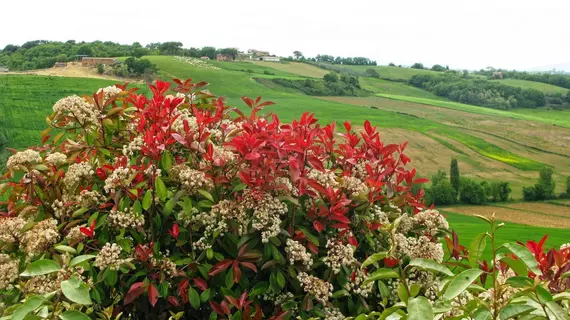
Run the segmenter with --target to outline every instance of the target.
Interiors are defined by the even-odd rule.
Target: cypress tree
[[[460,186],[460,175],[457,158],[456,160],[454,157],[451,161],[450,170],[450,180],[452,187],[456,190],[456,194],[459,190]]]

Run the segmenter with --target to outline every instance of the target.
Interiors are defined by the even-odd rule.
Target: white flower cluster
[[[58,115],[66,115],[70,116],[74,121],[73,122],[77,121],[81,126],[93,125],[97,127],[100,126],[99,119],[101,115],[100,111],[92,104],[87,101],[87,100],[76,95],[74,95],[67,97],[63,98],[56,102],[53,107],[53,111]]]
[[[177,272],[176,264],[166,257],[161,258],[163,259],[158,259],[153,256],[152,255],[149,257],[149,261],[151,265],[155,268],[159,269],[166,273],[168,276],[172,277],[176,276]]]
[[[211,211],[207,212],[197,213],[191,217],[191,221],[200,226],[205,227],[202,237],[195,242],[193,244],[194,249],[204,250],[210,247],[208,240],[217,232],[222,235],[226,232],[228,227],[227,222],[229,220],[235,220],[242,223],[246,221],[244,214],[245,212],[239,210],[239,206],[235,201],[227,200],[222,200],[211,207]],[[241,229],[240,234],[244,233],[246,229]]]
[[[274,192],[278,195],[286,194],[290,194],[294,196],[298,196],[299,195],[298,188],[294,187],[292,183],[291,182],[290,178],[286,177],[277,177],[274,181],[275,188],[276,188]]]
[[[419,258],[434,260],[440,263],[443,261],[444,253],[443,248],[441,243],[432,242],[427,236],[421,236],[417,238],[413,237],[407,237],[400,233],[396,233],[395,236],[396,254],[400,257],[408,256],[410,259]]]
[[[184,109],[180,110],[176,109],[179,114],[178,118],[172,123],[171,128],[174,131],[184,136],[185,132],[184,125],[184,121],[186,121],[190,131],[194,133],[198,131],[198,126],[196,118],[193,116],[192,111],[188,109]]]
[[[39,152],[34,150],[28,149],[27,150],[19,152],[9,157],[6,164],[6,169],[13,169],[21,164],[23,166],[35,163],[39,163],[42,162],[42,158]]]
[[[345,189],[351,194],[356,195],[365,194],[369,192],[369,190],[365,183],[361,180],[355,177],[350,176],[346,176],[341,178],[340,183],[340,187]]]
[[[87,162],[80,162],[82,163],[77,163],[70,165],[64,177],[63,181],[67,189],[70,190],[74,189],[80,182],[87,180],[92,177],[95,173],[91,165]]]
[[[261,298],[266,301],[272,301],[276,307],[277,306],[278,306],[289,300],[294,299],[294,294],[290,292],[280,293],[275,294],[270,290],[265,292],[264,292],[262,297]]]
[[[389,224],[389,221],[388,214],[381,209],[383,208],[377,205],[374,205],[370,210],[370,220],[379,223],[383,225],[388,224]]]
[[[101,269],[109,268],[111,270],[118,270],[122,264],[126,263],[126,259],[121,259],[120,256],[122,249],[120,246],[115,243],[111,244],[110,243],[106,243],[96,256],[94,264],[97,267]]]
[[[96,206],[105,199],[99,192],[95,191],[86,190],[82,190],[78,195],[71,195],[64,193],[61,200],[54,200],[51,206],[54,211],[54,216],[57,218],[61,218],[71,216],[77,209],[82,208],[90,208]]]
[[[19,269],[18,271],[19,264],[17,260],[11,259],[9,255],[5,254],[0,254],[0,290],[8,290],[13,287],[12,283],[18,278],[19,274]]]
[[[172,167],[169,172],[169,176],[174,180],[182,184],[185,189],[189,192],[193,194],[197,193],[198,190],[203,189],[207,190],[213,188],[213,183],[211,179],[207,178],[204,172],[198,170],[192,169],[185,165],[181,164]]]
[[[245,193],[244,198],[240,204],[242,212],[251,208],[253,209],[252,220],[252,227],[256,230],[261,231],[263,243],[268,243],[270,238],[276,236],[280,233],[281,216],[287,213],[288,209],[286,204],[282,202],[268,193],[261,193],[253,191]]]
[[[137,136],[132,139],[132,140],[128,145],[124,145],[123,148],[122,152],[124,156],[132,156],[136,153],[134,152],[140,151],[143,145],[144,145],[144,141],[142,136]]]
[[[0,242],[9,243],[14,243],[19,240],[20,234],[20,230],[25,226],[25,220],[19,217],[0,217]]]
[[[98,95],[102,90],[104,93],[104,100],[107,101],[115,97],[121,93],[122,92],[124,92],[120,89],[113,85],[114,86],[109,86],[102,88],[100,88],[97,92]]]
[[[199,214],[199,210],[198,209],[193,207],[190,211],[191,212],[183,211],[179,213],[178,212],[177,220],[180,221],[182,226],[188,227],[193,220],[193,217],[198,214]]]
[[[338,308],[325,308],[324,312],[325,314],[324,320],[342,320],[346,319],[346,318]]]
[[[68,280],[71,276],[75,276],[84,281],[86,277],[82,276],[84,270],[80,267],[73,267],[71,268],[63,268],[58,271],[57,274],[51,274],[36,276],[27,281],[24,288],[27,293],[40,294],[44,294],[54,292],[60,290],[62,280],[63,281]],[[93,280],[89,279],[88,282],[89,283]]]
[[[109,225],[114,228],[120,229],[121,228],[130,228],[141,231],[144,231],[145,217],[141,214],[135,214],[131,208],[126,212],[112,209],[108,216],[109,221]]]
[[[210,64],[204,60],[190,57],[185,57],[175,56],[174,58],[175,60],[184,62],[189,64],[194,67],[201,69],[208,70],[220,70],[220,68]]]
[[[315,296],[316,299],[323,304],[326,304],[328,301],[330,296],[332,296],[333,285],[328,282],[315,277],[311,276],[304,272],[300,272],[297,277],[304,291]]]
[[[232,161],[235,160],[235,153],[230,150],[228,150],[221,146],[213,145],[213,155],[214,161],[219,161],[222,165]]]
[[[419,225],[425,226],[425,232],[431,236],[436,236],[440,231],[440,229],[448,229],[449,225],[446,219],[437,210],[430,209],[423,211],[416,214],[412,217],[414,224]]]
[[[570,243],[567,243],[563,244],[560,246],[560,250],[570,250]]]
[[[113,170],[113,172],[106,178],[104,188],[105,192],[110,193],[115,193],[117,187],[127,187],[130,182],[129,180],[130,176],[133,172],[133,170],[129,168],[121,166]]]
[[[343,265],[347,266],[351,265],[355,261],[354,256],[354,248],[349,244],[344,244],[340,241],[334,241],[328,240],[326,247],[328,249],[327,256],[322,259],[325,265],[332,268],[333,274],[338,274],[340,271]]]
[[[50,153],[45,159],[47,162],[55,166],[62,164],[67,163],[67,156],[64,154],[57,152],[53,152],[55,153]]]
[[[363,270],[359,268],[355,268],[351,277],[344,287],[347,291],[356,294],[358,294],[366,298],[371,294],[374,288],[374,282],[370,282],[366,284],[363,283],[368,277]]]
[[[296,262],[300,262],[304,267],[311,268],[313,261],[310,253],[306,249],[304,245],[297,241],[291,239],[287,239],[285,251],[288,253],[289,259],[290,264],[292,265]]]
[[[316,181],[324,187],[327,188],[332,187],[337,189],[340,185],[337,179],[336,175],[333,171],[323,172],[320,171],[315,169],[311,169],[307,174],[307,178],[312,179]]]
[[[65,238],[68,242],[69,243],[77,243],[82,241],[87,238],[86,237],[80,230],[81,226],[76,226],[72,228],[71,228]]]
[[[479,294],[478,297],[483,300],[489,303],[492,308],[501,308],[505,306],[515,294],[521,290],[505,284],[508,278],[516,276],[516,274],[510,268],[506,273],[500,272],[497,273],[497,281],[498,285],[497,288],[499,290],[498,295],[498,299],[495,299],[495,292],[493,287]]]
[[[57,221],[54,219],[47,219],[38,223],[31,229],[25,232],[22,238],[22,243],[25,247],[25,251],[31,256],[44,253],[44,251],[48,249],[59,240],[59,233],[57,229]]]

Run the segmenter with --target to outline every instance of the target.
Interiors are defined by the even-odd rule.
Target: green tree
[[[225,48],[220,50],[220,54],[225,55],[229,57],[233,60],[237,57],[238,51],[237,49],[233,48]]]
[[[323,77],[323,78],[325,82],[337,82],[339,79],[338,74],[335,72],[331,72],[327,74]]]
[[[97,70],[99,74],[103,74],[104,72],[104,65],[102,64],[97,64]]]
[[[414,63],[411,67],[411,68],[418,69],[424,69],[424,65],[421,63]]]
[[[380,74],[374,69],[372,68],[368,68],[365,72],[366,75],[370,77],[376,78],[380,78]]]
[[[459,192],[460,200],[462,203],[471,204],[484,204],[487,200],[487,196],[486,192],[485,187],[481,184],[469,179],[463,178],[461,180],[461,184]]]
[[[207,46],[200,49],[200,55],[209,57],[211,59],[215,59],[216,57],[216,49],[215,47]]]
[[[293,54],[294,55],[296,60],[298,60],[302,58],[303,56],[302,52],[298,51],[294,51]]]
[[[441,65],[437,64],[432,66],[431,70],[441,72],[446,71],[446,68]]]
[[[460,185],[460,174],[459,169],[458,162],[456,158],[451,159],[450,170],[450,182],[452,186],[455,190],[457,195],[458,191],[459,193]]]
[[[530,201],[541,200],[547,200],[557,198],[554,192],[556,183],[553,179],[553,168],[545,166],[540,170],[538,182],[534,186],[528,187],[523,188],[523,196],[524,200]]]
[[[397,66],[395,64],[391,62],[390,64],[389,62],[389,66],[393,67]]]

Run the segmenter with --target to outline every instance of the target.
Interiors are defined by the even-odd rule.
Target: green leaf
[[[155,181],[156,192],[160,200],[163,201],[167,198],[167,190],[166,186],[160,177],[157,177]]]
[[[542,275],[542,271],[538,268],[538,264],[532,253],[528,249],[522,245],[514,243],[507,243],[502,245],[502,246],[506,248],[510,251],[527,266],[528,269],[537,275]]]
[[[566,300],[570,300],[570,292],[566,291],[568,292],[562,292],[557,294],[553,296],[553,300],[556,301]]]
[[[246,185],[247,184],[241,183],[237,185],[233,188],[232,192],[238,192],[243,190],[248,186]]]
[[[424,259],[420,258],[416,258],[411,260],[408,266],[412,266],[423,270],[430,271],[436,273],[442,273],[449,276],[453,276],[454,274],[445,266],[433,260]]]
[[[12,315],[12,320],[21,320],[25,319],[26,316],[37,309],[43,304],[45,300],[43,297],[39,296],[31,296],[26,299],[26,300],[23,305],[19,307],[15,310],[14,311]]]
[[[54,246],[55,250],[56,250],[63,253],[65,252],[67,253],[76,254],[77,252],[75,248],[69,246],[63,245],[59,245],[55,247]]]
[[[469,249],[469,254],[468,258],[469,264],[473,267],[477,266],[477,262],[481,257],[484,251],[486,246],[486,242],[488,234],[486,233],[480,233],[472,240]]]
[[[149,190],[145,193],[142,204],[142,208],[145,210],[147,210],[151,207],[152,201],[152,190]]]
[[[344,288],[333,293],[331,297],[334,298],[341,298],[349,295],[349,292],[346,290]]]
[[[518,288],[532,287],[533,283],[533,280],[528,277],[522,276],[516,276],[508,278],[505,282],[505,283],[513,287]]]
[[[499,319],[502,320],[510,319],[512,318],[521,316],[527,314],[531,312],[536,309],[532,306],[523,304],[514,304],[512,303],[502,308],[499,312]]]
[[[79,311],[75,311],[71,310],[72,311],[66,311],[59,316],[61,320],[90,320],[91,318],[83,313]]]
[[[413,298],[409,299],[407,307],[408,315],[407,320],[416,320],[433,319],[434,315],[432,307],[427,298],[423,297],[419,297],[417,298]]]
[[[200,301],[204,303],[205,302],[207,302],[210,298],[211,294],[211,290],[212,289],[208,288],[200,294]]]
[[[269,283],[265,281],[264,281],[256,284],[250,292],[249,295],[251,297],[255,297],[264,293],[266,292],[269,287]]]
[[[75,276],[71,276],[68,280],[61,282],[61,289],[66,298],[73,302],[83,305],[89,305],[92,303],[89,294],[89,288],[87,284],[86,284]]]
[[[469,269],[460,273],[453,278],[450,282],[448,286],[443,295],[444,300],[451,300],[456,297],[467,289],[484,271],[477,269]]]
[[[493,316],[491,312],[488,309],[484,307],[479,307],[481,308],[477,309],[473,315],[473,320],[491,320]]]
[[[191,286],[189,288],[189,301],[191,304],[192,308],[197,309],[201,306],[200,305],[201,301],[200,296],[196,290]]]
[[[421,287],[421,286],[415,283],[410,286],[410,295],[411,297],[415,297],[419,294]]]
[[[133,205],[132,207],[133,211],[133,213],[137,215],[141,215],[142,213],[142,206],[139,200],[136,200]]]
[[[516,274],[523,275],[528,273],[526,265],[521,260],[510,258],[512,257],[503,257],[499,259],[499,260],[509,266]]]
[[[405,285],[401,282],[398,284],[397,291],[398,296],[402,302],[406,303],[410,297],[407,290]]]
[[[61,267],[56,261],[45,259],[35,261],[28,265],[24,272],[19,276],[25,277],[29,277],[42,275],[51,273],[59,271]]]
[[[278,284],[281,288],[285,288],[286,282],[285,278],[282,272],[278,270],[276,278]]]
[[[541,304],[545,304],[548,302],[553,301],[553,298],[549,291],[540,285],[539,285],[535,288],[538,297]]]
[[[172,168],[173,161],[172,157],[169,151],[165,151],[162,155],[161,162],[163,169],[166,171],[170,170],[171,166]]]
[[[560,278],[563,279],[570,278],[570,271],[563,273]]]
[[[397,278],[399,275],[394,270],[385,268],[382,268],[377,270],[370,274],[368,278],[363,282],[363,286],[364,285],[368,283],[383,279],[393,278]]]
[[[208,191],[200,189],[201,190],[198,190],[199,193],[207,199],[211,201],[212,203],[214,202],[214,198],[213,197]]]
[[[88,260],[96,258],[96,255],[80,255],[82,256],[78,256],[72,259],[69,264],[70,267],[74,266]]]
[[[117,283],[118,279],[118,272],[115,270],[107,269],[103,272],[105,272],[104,279],[105,284],[106,284],[112,287]]]
[[[366,259],[363,263],[361,267],[363,269],[369,265],[373,264],[385,258],[388,254],[388,252],[381,252],[373,254]]]
[[[555,302],[554,301],[550,301],[546,303],[546,308],[554,315],[556,320],[567,320],[569,319],[567,311]]]
[[[474,216],[488,223],[489,224],[491,224],[491,222],[487,217],[480,215],[475,214],[472,216]]]

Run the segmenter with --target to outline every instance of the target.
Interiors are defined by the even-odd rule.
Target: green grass
[[[504,243],[520,241],[525,242],[529,240],[539,241],[544,235],[548,234],[549,236],[546,242],[546,247],[550,248],[554,247],[558,248],[563,244],[568,242],[568,230],[564,229],[537,227],[506,222],[504,227],[500,229],[497,235],[497,244],[500,245]],[[451,229],[455,230],[459,237],[460,243],[468,248],[471,240],[478,234],[487,231],[489,228],[487,223],[475,217],[471,216],[463,215],[447,211],[443,207],[439,210],[446,215]],[[491,251],[489,242],[482,257],[487,260],[491,260]]]
[[[402,68],[387,66],[369,66],[337,65],[333,66],[340,67],[346,69],[350,69],[358,73],[364,73],[367,69],[371,68],[375,70],[380,74],[380,78],[389,80],[398,81],[406,81],[410,79],[413,75],[420,74],[433,74],[438,72],[429,70],[406,68]]]
[[[517,155],[507,150],[503,149],[480,138],[466,134],[457,129],[441,128],[434,131],[437,133],[443,135],[459,142],[480,154],[487,157],[507,164],[519,169],[526,171],[538,171],[546,165]]]
[[[408,96],[378,93],[377,96],[395,100],[399,100],[429,105],[468,112],[478,114],[503,117],[516,119],[540,122],[570,128],[570,112],[566,111],[552,111],[552,115],[546,110],[518,109],[512,111],[507,111],[470,105],[456,102],[423,98],[413,97]],[[560,114],[556,114],[553,112],[560,112]]]
[[[406,96],[439,100],[448,101],[446,98],[438,96],[430,92],[403,83],[390,81],[382,79],[378,79],[367,77],[361,77],[360,80],[361,87],[366,90],[376,93],[380,93],[385,94]]]
[[[47,126],[45,119],[52,111],[52,107],[55,102],[63,97],[75,94],[79,95],[90,94],[99,88],[111,85],[117,82],[97,79],[55,77],[23,75],[0,75],[0,127],[6,134],[8,141],[8,146],[12,148],[22,148],[32,145],[36,145],[41,142],[40,134]]]
[[[533,89],[538,90],[546,94],[551,94],[560,93],[566,95],[569,90],[564,88],[549,84],[538,82],[525,80],[515,79],[502,79],[498,80],[492,80],[497,81],[503,84],[521,88],[524,89]]]

